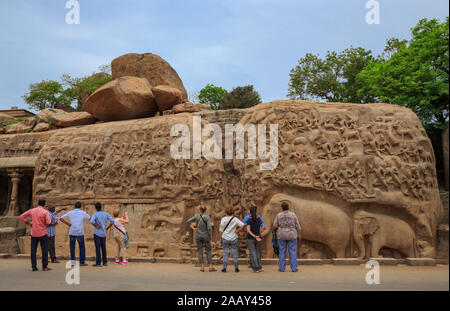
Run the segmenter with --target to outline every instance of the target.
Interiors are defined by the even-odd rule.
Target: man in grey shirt
[[[211,238],[212,232],[211,221],[209,216],[204,214],[206,210],[206,206],[202,204],[199,208],[200,210],[200,214],[196,214],[187,221],[187,225],[191,227],[195,233],[195,238],[197,246],[198,252],[198,260],[201,267],[200,271],[204,272],[204,264],[203,249],[207,250],[206,251],[207,262],[209,266],[209,272],[216,271],[212,264],[211,245]]]

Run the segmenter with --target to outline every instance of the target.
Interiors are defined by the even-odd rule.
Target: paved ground
[[[66,274],[69,270],[65,268],[65,260],[58,264],[49,264],[53,270],[45,272],[41,271],[31,272],[30,261],[26,259],[0,259],[0,291],[11,290],[160,290],[168,291],[173,290],[234,290],[239,291],[258,290],[284,291],[295,290],[411,290],[444,290],[449,291],[449,265],[439,265],[432,267],[413,267],[405,265],[391,266],[380,266],[380,285],[367,285],[365,281],[366,274],[369,270],[363,265],[357,266],[336,266],[332,265],[310,266],[301,266],[298,273],[287,272],[279,273],[276,265],[268,265],[264,267],[265,271],[261,273],[252,273],[247,266],[241,266],[241,273],[235,273],[233,269],[226,273],[221,273],[219,267],[217,272],[200,272],[198,268],[190,264],[148,263],[133,263],[128,266],[116,265],[112,262],[106,267],[91,267],[92,262],[88,262],[89,266],[80,268],[80,285],[69,285],[65,282]]]

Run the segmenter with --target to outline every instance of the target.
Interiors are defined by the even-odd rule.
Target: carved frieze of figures
[[[15,156],[38,151],[33,186],[34,196],[42,195],[70,200],[75,197],[80,200],[98,198],[113,201],[125,200],[151,202],[137,219],[140,232],[137,236],[144,242],[135,251],[150,256],[169,256],[173,242],[187,255],[191,251],[193,237],[184,226],[184,220],[193,212],[192,205],[205,201],[214,226],[213,242],[218,241],[218,227],[226,205],[231,204],[236,208],[235,215],[242,217],[247,213],[251,204],[256,204],[262,213],[275,192],[289,193],[294,202],[302,196],[317,198],[318,204],[310,206],[312,217],[316,217],[314,208],[324,208],[324,213],[335,212],[349,228],[339,227],[344,238],[334,241],[332,235],[316,238],[318,228],[309,228],[311,239],[302,250],[305,256],[321,256],[327,252],[336,256],[359,256],[358,248],[351,249],[350,238],[355,239],[352,222],[356,211],[364,209],[378,220],[380,228],[386,228],[382,215],[396,218],[393,222],[410,234],[400,219],[410,227],[421,249],[420,254],[431,253],[439,215],[439,208],[434,153],[429,140],[414,114],[406,108],[382,104],[363,105],[320,103],[300,101],[282,101],[255,106],[244,113],[240,123],[278,124],[278,165],[272,170],[259,170],[260,159],[207,160],[203,159],[173,159],[170,154],[170,145],[174,138],[169,135],[173,124],[183,123],[192,128],[192,117],[188,114],[171,115],[139,120],[126,121],[119,127],[113,122],[92,125],[75,129],[76,133],[58,132],[42,141],[41,137],[0,139],[0,153]],[[323,205],[319,198],[327,198],[340,204],[339,211],[333,206]],[[221,258],[220,246],[214,243],[214,257]],[[387,234],[385,229],[378,229],[371,237],[377,243],[377,234]],[[409,244],[396,247],[410,255]],[[189,200],[189,207],[180,208],[178,201]],[[381,254],[387,250],[373,250]],[[389,241],[387,248],[396,241]],[[372,247],[364,244],[365,249]]]

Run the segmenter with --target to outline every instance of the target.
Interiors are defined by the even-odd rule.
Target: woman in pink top
[[[126,254],[125,239],[126,230],[125,229],[124,224],[127,224],[129,222],[126,210],[124,213],[124,217],[122,219],[120,216],[120,210],[118,209],[113,212],[114,220],[114,237],[117,247],[117,251],[115,263],[118,264],[122,263],[123,264],[131,264],[127,260]],[[122,262],[120,262],[120,257],[122,257]]]

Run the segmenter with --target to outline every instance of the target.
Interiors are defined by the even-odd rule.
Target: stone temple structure
[[[242,110],[210,111],[186,101],[183,90],[178,93],[172,89],[173,96],[161,96],[166,101],[174,97],[174,105],[161,104],[153,99],[147,102],[152,105],[151,115],[129,120],[96,122],[92,124],[56,128],[51,126],[48,131],[0,134],[0,214],[5,216],[0,221],[8,224],[9,241],[17,239],[17,246],[8,243],[9,249],[24,253],[29,252],[29,236],[24,236],[25,229],[17,220],[17,215],[36,204],[38,198],[44,198],[50,204],[70,210],[77,200],[90,207],[99,200],[110,214],[115,209],[127,210],[130,220],[127,228],[130,238],[129,256],[190,258],[195,256],[195,246],[190,228],[186,226],[186,220],[196,213],[198,205],[203,201],[213,222],[213,258],[221,259],[219,224],[227,204],[235,206],[237,217],[243,218],[252,204],[256,205],[266,225],[263,242],[263,257],[274,257],[271,242],[271,225],[283,201],[288,202],[291,210],[297,213],[304,232],[299,251],[300,258],[437,257],[438,241],[437,228],[441,223],[442,215],[432,146],[417,116],[407,108],[385,104],[324,103],[292,100],[273,101]],[[185,124],[189,130],[190,152],[192,156],[194,117],[200,117],[202,128],[213,123],[221,127],[222,138],[214,148],[226,145],[226,124],[266,125],[264,145],[256,148],[269,150],[270,125],[277,124],[278,147],[276,166],[273,170],[262,170],[260,164],[269,160],[248,157],[248,151],[254,147],[246,135],[244,158],[174,159],[171,155],[171,147],[179,135],[172,136],[171,129],[176,124]],[[68,227],[61,223],[57,228],[57,255],[68,255]],[[128,96],[125,88],[114,100],[114,107],[142,104],[142,99],[126,102],[139,95]],[[99,91],[107,95],[92,94],[91,98],[100,98],[104,105],[108,104],[106,97],[116,91],[105,91],[121,83],[122,75]],[[87,255],[94,255],[92,225],[86,225]],[[115,250],[111,231],[106,242],[111,256]],[[154,85],[139,82],[145,89],[142,93],[147,99]],[[241,256],[246,254],[246,241],[243,235],[240,244]],[[178,79],[165,79],[174,83],[165,85],[175,88],[179,87]],[[138,61],[147,57],[132,57],[134,67]],[[235,150],[237,137],[230,137]],[[5,238],[0,243],[6,249]],[[146,79],[142,73],[137,79]]]

